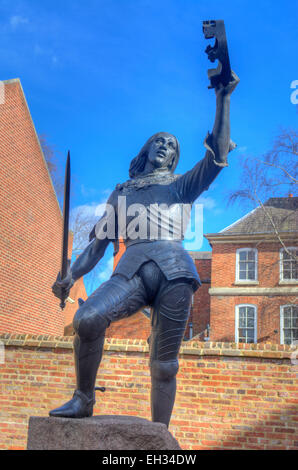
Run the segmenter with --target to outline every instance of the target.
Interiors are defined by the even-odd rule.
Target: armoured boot
[[[88,396],[79,390],[76,390],[73,395],[73,398],[62,406],[49,412],[49,415],[53,417],[81,418],[88,417],[92,416],[93,412],[93,406],[95,403],[95,398],[88,399]]]
[[[172,412],[175,400],[176,390],[176,378],[172,378],[172,379],[166,382],[154,379],[152,380],[151,397],[151,413],[153,422],[159,422],[165,424],[168,428],[170,421]]]
[[[62,406],[49,412],[49,416],[56,417],[80,418],[93,416],[93,407],[95,403],[95,384],[97,372],[101,360],[104,341],[104,336],[101,336],[93,341],[83,341],[77,334],[74,339],[74,353],[75,365],[77,384],[77,388],[73,394],[73,398]]]
[[[178,369],[178,360],[170,361],[165,362],[155,361],[151,364],[151,407],[152,421],[164,423],[168,428],[175,400],[176,390],[176,376]]]

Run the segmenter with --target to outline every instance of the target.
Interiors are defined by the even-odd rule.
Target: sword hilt
[[[67,289],[63,288],[61,288],[61,293],[62,293],[61,297],[60,308],[63,310],[65,307],[66,303],[66,299],[67,299],[69,295],[69,291]],[[67,270],[66,275],[61,281],[66,277],[68,273],[70,268],[71,260],[68,259],[67,262]],[[61,277],[61,272],[60,274],[60,279]]]
[[[63,310],[65,308],[66,302],[65,301],[68,296],[65,296],[65,298],[61,299],[60,306],[61,309]]]

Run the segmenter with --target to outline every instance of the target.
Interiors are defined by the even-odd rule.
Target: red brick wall
[[[211,325],[210,338],[213,341],[235,341],[235,306],[241,304],[250,304],[257,307],[257,342],[263,342],[280,343],[280,306],[288,304],[294,304],[298,302],[296,296],[282,295],[257,295],[237,295],[236,291],[234,295],[212,295],[210,306],[210,327]],[[213,245],[212,260],[212,277],[211,288],[223,287],[228,288],[240,288],[236,282],[236,250],[245,247],[257,248],[258,252],[258,284],[252,284],[251,288],[276,288],[280,287],[280,272],[279,255],[281,246],[280,243],[262,243],[256,244],[224,244],[218,243]],[[292,283],[282,287],[296,287]],[[242,286],[248,288],[251,284],[247,283]]]
[[[236,278],[236,250],[240,248],[257,248],[258,252],[258,287],[277,287],[279,284],[279,278],[280,274],[279,267],[279,251],[281,247],[281,243],[260,243],[256,245],[255,243],[239,244],[218,244],[214,243],[212,254],[212,287],[234,287]]]
[[[75,301],[73,303],[67,302],[64,312],[65,312],[65,324],[64,335],[73,335],[73,329],[72,324],[74,316],[79,307],[78,300],[80,298],[85,301],[87,300],[87,295],[84,283],[83,276],[77,280],[70,292],[70,298]]]
[[[111,338],[134,339],[132,338],[147,340],[150,335],[151,331],[151,323],[150,319],[145,316],[142,312],[137,312],[137,313],[128,318],[125,318],[119,321],[111,323],[110,327],[106,331],[106,338]]]
[[[292,296],[276,296],[272,297],[260,296],[211,296],[211,300],[210,337],[211,341],[235,342],[235,306],[241,304],[248,304],[257,306],[257,342],[268,342],[276,344],[280,344],[280,307],[283,305],[297,303],[297,297]]]
[[[298,423],[297,408],[297,367],[293,362],[293,349],[287,346],[267,345],[241,345],[192,341],[185,344],[181,351],[176,401],[169,430],[178,440],[183,449],[298,449],[297,428]],[[5,363],[0,366],[0,449],[21,449],[26,447],[28,416],[47,416],[49,410],[71,398],[75,384],[71,338],[24,335],[1,335],[0,340],[5,342]],[[150,419],[150,379],[148,367],[148,349],[145,340],[136,340],[107,339],[105,345],[105,352],[96,385],[107,387],[105,393],[97,392],[96,414],[111,414],[134,415]]]
[[[59,302],[52,294],[51,288],[60,267],[62,223],[61,213],[35,131],[20,83],[16,80],[5,84],[5,103],[0,105],[0,240],[0,332],[63,334],[64,322],[64,313],[60,311]]]
[[[189,322],[192,322],[193,326],[193,336],[200,335],[201,341],[204,337],[204,331],[210,322],[210,297],[209,293],[210,283],[205,283],[205,281],[195,293],[193,299],[193,303],[190,316]],[[206,280],[211,279],[211,259],[196,259],[194,261],[201,280]]]

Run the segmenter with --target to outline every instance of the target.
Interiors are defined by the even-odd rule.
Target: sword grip
[[[65,307],[66,303],[66,299],[67,299],[69,295],[69,291],[73,284],[73,282],[72,282],[69,289],[61,287],[61,293],[60,300],[61,300],[60,304],[60,308],[63,310]],[[69,275],[71,260],[68,259],[67,262],[67,270],[65,275],[62,279],[61,272],[59,273],[60,281],[60,283],[64,279]]]
[[[64,289],[62,289],[62,296],[60,304],[60,308],[63,310],[65,308],[66,304],[66,299],[68,298],[68,294],[66,290]]]
[[[65,305],[65,300],[63,300],[65,299],[61,300],[60,304],[60,308],[63,310],[64,309],[66,304]]]

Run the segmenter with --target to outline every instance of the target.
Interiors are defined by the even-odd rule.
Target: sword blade
[[[69,217],[70,195],[70,152],[68,151],[66,166],[65,175],[64,195],[63,216],[63,232],[62,245],[61,268],[60,275],[62,280],[66,277],[68,268],[68,248],[69,226]],[[60,307],[63,309],[65,306],[65,301],[68,295],[67,295],[66,291],[61,300]]]

